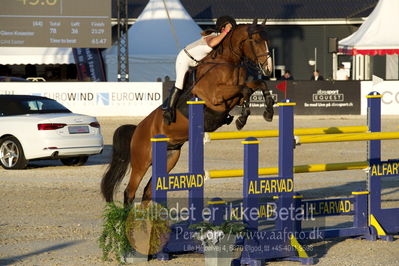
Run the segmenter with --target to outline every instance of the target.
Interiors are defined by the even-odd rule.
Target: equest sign
[[[346,115],[353,114],[355,115],[360,114],[360,81],[338,81],[334,82],[322,81],[304,81],[302,82],[293,82],[290,89],[288,86],[288,95],[292,95],[291,99],[297,103],[295,110],[295,114],[318,115],[332,115],[339,114]]]

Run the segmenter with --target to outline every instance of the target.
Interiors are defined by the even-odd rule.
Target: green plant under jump
[[[99,245],[102,250],[102,260],[110,260],[110,254],[114,254],[116,259],[120,263],[122,263],[121,256],[125,254],[131,250],[130,244],[126,235],[126,221],[130,211],[130,207],[127,207],[120,203],[111,202],[106,204],[104,211],[103,218],[103,231],[99,239]]]
[[[157,204],[150,204],[127,207],[120,203],[111,202],[105,206],[103,217],[103,231],[99,239],[99,244],[103,254],[102,255],[103,260],[110,260],[111,253],[119,263],[123,263],[122,257],[131,251],[132,247],[145,255],[150,255],[158,253],[167,242],[170,231],[169,222],[163,214],[168,212],[167,209]],[[138,246],[144,242],[150,243],[141,248]],[[140,233],[139,240],[134,236]],[[146,232],[144,237],[142,232]]]

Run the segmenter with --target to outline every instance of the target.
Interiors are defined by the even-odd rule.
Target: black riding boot
[[[165,123],[168,125],[169,125],[176,120],[176,104],[181,94],[182,90],[179,89],[175,87],[173,87],[168,98],[167,103],[166,110],[165,110],[163,115]]]

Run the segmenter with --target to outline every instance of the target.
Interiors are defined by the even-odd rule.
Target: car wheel
[[[23,169],[27,167],[28,162],[25,158],[25,157],[22,146],[19,141],[14,137],[10,136],[4,138],[0,140],[0,162],[3,168],[8,169]]]
[[[64,158],[60,159],[63,164],[67,166],[79,166],[83,165],[87,162],[88,158],[88,156],[80,156],[78,157],[74,157]]]

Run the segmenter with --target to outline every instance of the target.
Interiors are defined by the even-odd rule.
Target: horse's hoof
[[[263,115],[264,119],[268,122],[272,122],[274,113],[274,111],[266,111],[268,110],[264,111]]]
[[[237,130],[241,130],[245,125],[246,123],[246,121],[242,121],[241,118],[237,118],[235,122]]]
[[[234,118],[234,116],[228,115],[225,120],[225,124],[228,125],[230,125]]]

